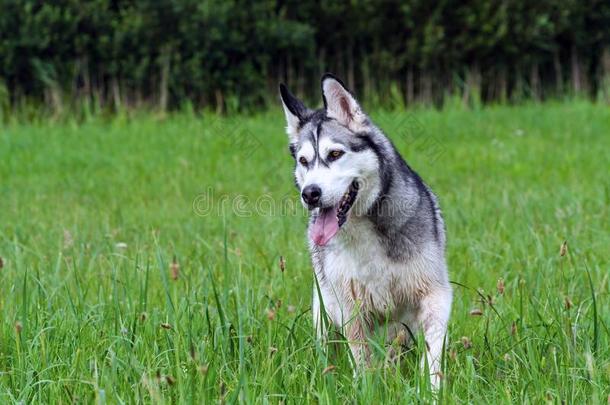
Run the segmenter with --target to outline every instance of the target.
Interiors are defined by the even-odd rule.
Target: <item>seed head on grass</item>
[[[4,261],[2,257],[0,257],[0,268],[1,270],[4,266]]]
[[[565,240],[561,245],[559,255],[560,253],[560,257],[564,257],[567,254],[568,248],[567,240]]]
[[[564,300],[564,306],[566,310],[570,310],[572,308],[573,304],[573,303],[569,297],[567,295]]]
[[[282,273],[285,271],[285,264],[286,266],[285,260],[283,256],[280,256],[279,261],[279,266]]]
[[[64,230],[63,237],[63,249],[66,250],[70,249],[74,244],[74,240],[69,230]]]
[[[22,323],[19,321],[17,321],[14,326],[16,334],[19,335],[21,334],[23,327]]]
[[[503,295],[503,294],[505,290],[505,284],[503,278],[499,278],[497,284],[497,291],[499,295]]]
[[[172,261],[172,262],[170,266],[170,273],[171,279],[175,281],[178,280],[180,273],[180,267],[178,263],[175,254]]]
[[[275,319],[276,313],[274,309],[270,308],[268,309],[267,310],[267,316],[268,320],[273,321]]]
[[[328,365],[322,372],[322,375],[325,375],[336,370],[336,366],[332,365]]]
[[[140,320],[142,323],[146,321],[148,316],[146,312],[142,312],[140,315]]]
[[[475,308],[470,311],[470,315],[473,316],[481,316],[483,315],[483,311],[481,309]]]
[[[463,345],[464,349],[468,349],[472,347],[472,343],[469,337],[463,336],[461,339],[461,341]]]
[[[168,323],[162,323],[161,322],[160,327],[167,330],[171,330],[172,328],[172,326]]]
[[[219,390],[220,388],[220,397],[219,402],[223,404],[225,403],[225,397],[227,392],[225,383],[221,381],[220,385]]]

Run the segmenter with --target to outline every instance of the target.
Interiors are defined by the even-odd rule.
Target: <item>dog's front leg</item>
[[[370,360],[370,349],[367,343],[368,330],[367,323],[361,316],[356,316],[356,318],[350,321],[345,327],[346,335],[352,355],[353,356],[356,368],[362,368],[368,364]]]
[[[338,295],[328,283],[321,283],[317,285],[314,284],[313,291],[312,309],[313,323],[317,338],[324,340],[327,338],[328,330],[332,323],[337,329],[342,326],[344,317],[341,306],[338,299]]]
[[[367,335],[367,324],[361,314],[348,311],[355,305],[351,302],[340,301],[336,292],[325,284],[320,286],[319,291],[314,285],[312,309],[314,326],[317,338],[322,340],[326,340],[328,331],[329,323],[333,323],[335,328],[341,329],[348,342],[349,347],[357,367],[366,365],[370,356],[370,352],[366,341]]]
[[[441,374],[441,362],[443,346],[445,340],[447,325],[450,313],[452,298],[450,286],[436,288],[424,297],[420,302],[417,318],[419,325],[422,328],[426,343],[427,351],[426,357],[422,362],[422,366],[425,370],[425,362],[427,359],[431,380],[431,384],[434,390],[438,390],[440,384]]]

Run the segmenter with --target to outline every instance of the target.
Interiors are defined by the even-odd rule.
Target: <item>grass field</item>
[[[123,402],[192,403],[378,403],[431,402],[432,395],[417,368],[422,342],[406,353],[399,364],[384,364],[384,344],[372,339],[376,360],[368,371],[354,377],[344,342],[326,346],[313,339],[310,308],[312,277],[306,246],[304,217],[293,185],[283,117],[279,110],[258,116],[225,118],[179,114],[164,118],[147,115],[75,123],[11,124],[0,129],[0,403],[119,403]],[[454,300],[441,394],[443,403],[607,403],[610,399],[610,271],[610,111],[607,106],[577,102],[464,110],[372,113],[406,158],[439,195],[447,224],[450,277],[454,284]]]

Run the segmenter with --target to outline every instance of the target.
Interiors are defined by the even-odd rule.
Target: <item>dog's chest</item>
[[[391,314],[409,304],[413,303],[421,284],[422,275],[422,269],[417,259],[404,262],[398,262],[390,258],[387,253],[387,247],[380,242],[372,224],[368,221],[360,221],[352,220],[347,229],[342,229],[342,233],[329,246],[324,257],[323,269],[325,277],[332,283],[334,288],[343,289],[344,295],[361,304],[366,310],[381,314]]]

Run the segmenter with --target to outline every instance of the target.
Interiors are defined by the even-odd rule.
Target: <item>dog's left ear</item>
[[[359,131],[366,124],[367,118],[357,101],[340,80],[331,74],[327,73],[322,77],[321,81],[324,104],[328,117],[335,119],[341,124],[346,126],[355,132]]]

